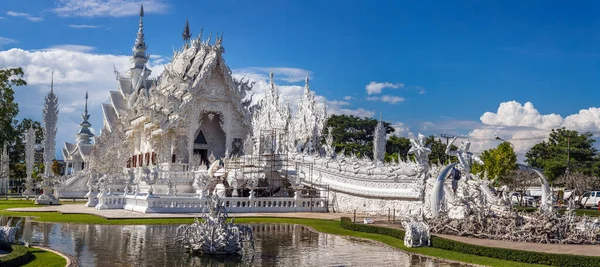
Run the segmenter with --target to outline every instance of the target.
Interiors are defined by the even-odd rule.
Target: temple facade
[[[124,74],[115,71],[118,86],[118,90],[110,92],[110,104],[103,104],[104,127],[109,133],[118,129],[126,132],[130,152],[129,167],[151,166],[160,163],[189,163],[195,156],[205,162],[211,154],[217,158],[232,154],[242,154],[243,142],[251,128],[251,117],[248,107],[250,103],[242,101],[250,89],[249,83],[235,80],[223,57],[222,37],[210,44],[210,38],[206,41],[201,41],[201,32],[198,38],[192,40],[187,21],[184,33],[184,45],[181,50],[175,51],[171,62],[157,79],[149,79],[151,71],[146,65],[149,59],[144,39],[143,10],[142,6],[138,31],[133,50],[132,60],[135,65]]]
[[[85,100],[85,104],[84,111],[82,115],[82,122],[79,124],[80,128],[76,136],[76,143],[65,142],[62,151],[63,157],[65,164],[65,174],[70,175],[81,171],[86,168],[88,159],[93,145],[92,141],[95,135],[90,131],[91,124],[89,121],[90,116],[87,107],[88,95],[86,91]]]

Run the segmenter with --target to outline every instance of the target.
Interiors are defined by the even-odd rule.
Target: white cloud
[[[347,101],[351,100],[354,98],[351,96],[344,96],[343,99]]]
[[[63,50],[68,51],[81,52],[88,53],[94,50],[95,50],[95,48],[91,46],[79,45],[66,44],[64,45],[56,45],[51,47],[45,50]]]
[[[43,21],[43,18],[41,17],[36,17],[26,13],[16,12],[12,11],[8,11],[6,14],[9,16],[16,17],[20,17],[28,20],[34,22],[38,22]]]
[[[170,5],[161,0],[78,0],[58,0],[56,7],[52,10],[61,17],[116,17],[135,16],[139,15],[140,6],[143,2],[145,13],[157,13],[161,14],[166,12],[170,9]]]
[[[383,95],[384,96],[372,97],[367,97],[366,99],[370,101],[379,101],[392,104],[397,104],[397,103],[405,101],[405,98],[397,96]]]
[[[513,144],[518,155],[520,161],[524,161],[524,153],[534,145],[547,139],[551,129],[560,128],[564,127],[570,130],[575,130],[581,132],[591,132],[596,134],[600,132],[600,108],[593,107],[580,110],[579,113],[570,115],[565,118],[556,114],[541,114],[529,101],[524,104],[514,101],[508,101],[500,104],[497,112],[487,112],[482,115],[480,119],[484,125],[476,128],[469,133],[469,137],[474,139],[472,150],[478,152],[495,147],[501,141],[495,140],[495,135]]]
[[[395,122],[390,125],[396,130],[390,135],[393,135],[401,137],[410,137],[413,135],[410,131],[409,126],[402,122]]]
[[[17,41],[13,39],[4,37],[0,37],[0,47],[1,47],[5,45],[14,44],[18,42],[19,41]]]
[[[100,25],[96,25],[78,24],[71,24],[67,27],[78,29],[90,29],[105,28],[105,26]]]
[[[555,128],[563,124],[563,118],[559,115],[555,114],[541,115],[531,102],[527,102],[522,106],[521,103],[514,101],[509,101],[507,102],[501,103],[496,113],[491,112],[487,112],[482,115],[481,118],[482,123],[490,125],[496,125],[532,127],[547,129]]]
[[[365,87],[367,94],[371,95],[372,94],[377,94],[381,93],[382,90],[386,88],[390,88],[395,89],[404,87],[404,84],[399,83],[395,83],[385,82],[381,83],[372,81],[367,85]]]
[[[344,106],[350,105],[350,103],[346,101],[334,100],[330,100],[332,101],[327,101],[328,106],[329,105]]]

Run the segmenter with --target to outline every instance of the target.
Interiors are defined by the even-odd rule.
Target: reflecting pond
[[[221,257],[191,256],[178,245],[173,242],[176,232],[177,225],[91,225],[39,223],[29,221],[24,224],[22,239],[27,242],[50,247],[72,255],[80,260],[80,266],[256,266],[423,266],[461,266],[460,264],[443,262],[418,256],[405,254],[401,251],[370,241],[315,232],[301,225],[279,224],[260,224],[250,225],[253,230],[255,239],[255,251],[247,248],[242,257]]]

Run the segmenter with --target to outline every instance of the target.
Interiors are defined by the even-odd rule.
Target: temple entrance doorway
[[[208,151],[207,153],[208,145],[206,139],[202,131],[203,130],[201,130],[196,137],[194,141],[194,145],[193,152],[194,155],[199,155],[201,159],[201,162],[205,163],[208,162]]]
[[[200,130],[194,142],[194,153],[199,153],[204,161],[207,161],[212,153],[216,159],[224,157],[226,149],[225,140],[225,133],[222,128],[223,120],[221,113],[211,112],[206,112],[201,114],[201,123]]]

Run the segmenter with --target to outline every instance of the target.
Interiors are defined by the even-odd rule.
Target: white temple
[[[89,121],[90,116],[88,113],[87,103],[88,99],[88,95],[86,91],[85,100],[85,104],[84,111],[82,115],[82,121],[80,124],[80,129],[76,135],[76,143],[64,142],[64,147],[62,150],[63,157],[66,167],[66,174],[69,175],[77,173],[85,168],[92,148],[92,142],[94,135],[90,129],[91,125]]]
[[[59,187],[60,195],[88,197],[87,206],[99,209],[125,209],[142,212],[197,212],[204,206],[208,195],[218,195],[231,212],[279,212],[302,211],[364,212],[386,214],[393,209],[397,215],[430,217],[458,206],[460,211],[451,213],[463,216],[468,201],[460,201],[466,196],[455,196],[450,189],[434,186],[439,179],[443,185],[444,178],[438,177],[443,166],[429,166],[428,157],[430,150],[424,146],[424,136],[412,141],[411,154],[415,155],[416,161],[385,163],[385,128],[381,120],[377,125],[374,143],[374,160],[335,150],[330,128],[326,137],[321,136],[327,117],[326,105],[318,104],[306,78],[304,93],[293,115],[289,102],[281,100],[271,72],[269,88],[262,100],[252,106],[252,83],[234,78],[224,59],[223,36],[202,41],[202,32],[193,40],[187,20],[183,34],[184,46],[175,52],[171,61],[156,79],[149,79],[147,46],[144,40],[143,7],[140,12],[140,21],[132,56],[133,66],[124,74],[115,71],[118,89],[110,92],[110,104],[103,104],[104,129],[89,152],[89,167],[65,178]],[[477,195],[481,203],[499,203],[485,191]],[[460,186],[478,189],[479,179],[463,179]],[[78,144],[89,142],[90,134],[78,138]],[[84,111],[83,131],[90,125],[85,123],[89,115]]]

